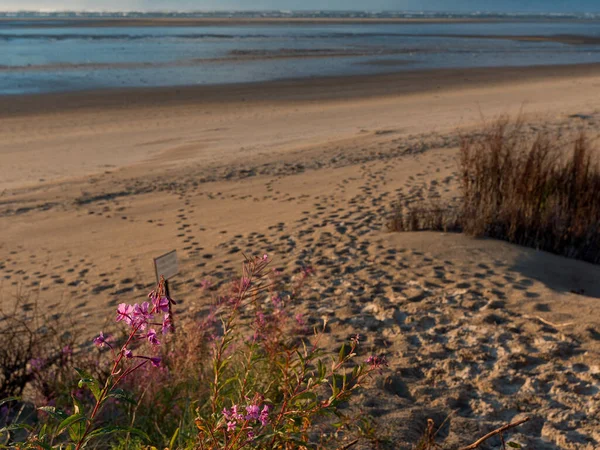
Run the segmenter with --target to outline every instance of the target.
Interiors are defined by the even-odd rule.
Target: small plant
[[[231,296],[224,302],[229,311],[222,322],[222,334],[215,342],[213,351],[211,392],[204,406],[198,408],[197,424],[200,448],[210,449],[279,448],[310,448],[318,444],[311,441],[310,433],[315,420],[319,417],[335,414],[339,404],[347,399],[371,373],[387,365],[384,356],[373,356],[364,364],[351,364],[355,358],[359,340],[358,335],[341,348],[336,358],[327,358],[319,345],[319,332],[307,337],[298,336],[304,326],[300,317],[289,318],[283,311],[281,297],[273,292],[272,272],[268,270],[269,259],[265,257],[246,260],[243,277],[235,283]],[[243,325],[242,311],[252,311],[254,317]],[[302,283],[309,272],[305,269],[302,276]]]
[[[115,321],[129,330],[123,339],[115,339],[101,332],[93,341],[110,363],[108,373],[102,379],[81,368],[77,368],[78,384],[70,387],[72,407],[41,406],[38,424],[14,424],[0,429],[0,441],[12,448],[31,448],[80,450],[91,444],[96,448],[141,448],[145,443],[172,448],[225,449],[229,450],[270,448],[275,449],[324,448],[322,434],[328,427],[338,431],[329,433],[338,440],[350,436],[352,426],[338,409],[372,374],[381,372],[388,364],[384,355],[371,355],[362,363],[355,363],[360,340],[356,335],[333,356],[328,356],[320,346],[320,329],[309,330],[303,317],[286,310],[286,303],[299,296],[307,277],[313,274],[312,269],[303,269],[299,280],[288,293],[279,283],[278,273],[270,268],[270,259],[266,256],[245,259],[242,275],[216,300],[211,312],[200,322],[181,323],[176,334],[171,333],[173,320],[169,311],[173,301],[166,296],[162,279],[147,301],[136,305],[119,304]],[[12,433],[18,429],[26,429],[28,434],[25,438]],[[40,379],[47,368],[39,367]]]
[[[112,355],[112,369],[103,384],[83,369],[75,369],[80,377],[78,388],[87,387],[93,396],[92,406],[88,409],[76,395],[72,396],[73,406],[72,415],[54,406],[40,406],[39,410],[46,413],[54,419],[58,424],[47,423],[35,434],[30,435],[23,447],[28,448],[62,448],[66,445],[61,437],[64,433],[68,436],[66,448],[77,450],[85,448],[90,441],[116,432],[125,431],[145,436],[143,432],[134,428],[113,425],[97,426],[97,418],[110,399],[133,401],[126,392],[119,388],[122,381],[131,374],[148,364],[160,367],[161,357],[145,355],[140,351],[144,342],[152,348],[160,346],[159,336],[154,327],[160,326],[164,335],[170,331],[172,322],[169,312],[169,306],[172,300],[166,297],[162,279],[156,290],[149,294],[149,301],[134,305],[120,304],[117,310],[116,321],[125,323],[130,329],[126,342],[118,347],[110,343],[110,338],[102,333],[92,341],[99,347],[108,347]],[[155,322],[157,316],[161,318],[161,323]]]

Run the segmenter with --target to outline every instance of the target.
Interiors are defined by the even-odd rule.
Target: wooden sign
[[[156,258],[154,258],[154,262],[157,281],[157,283],[162,275],[166,281],[176,275],[178,271],[178,262],[176,250],[170,252]]]

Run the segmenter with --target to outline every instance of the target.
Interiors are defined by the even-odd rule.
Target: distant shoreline
[[[471,18],[467,17],[463,18],[348,18],[302,18],[298,17],[264,18],[246,18],[240,17],[224,18],[220,17],[208,18],[133,18],[129,17],[117,18],[99,18],[82,17],[78,18],[68,17],[63,18],[55,17],[0,17],[0,22],[22,22],[33,28],[66,28],[75,26],[82,27],[159,27],[166,26],[177,27],[202,26],[253,25],[258,24],[263,25],[274,24],[297,25],[316,24],[414,24],[479,23],[546,22],[550,23],[559,22],[589,22],[598,21],[598,19],[552,18]]]
[[[369,75],[318,77],[242,83],[185,86],[125,88],[17,95],[0,95],[0,118],[100,109],[119,109],[158,108],[197,105],[211,105],[238,104],[242,102],[288,102],[307,103],[325,101],[349,101],[368,98],[382,98],[428,92],[511,84],[517,82],[600,75],[600,63],[585,64],[532,66],[526,67],[499,67],[415,70]]]

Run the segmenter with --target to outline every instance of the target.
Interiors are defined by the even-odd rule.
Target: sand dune
[[[440,424],[451,414],[439,436],[448,447],[526,413],[534,418],[512,438],[535,449],[592,449],[600,446],[600,316],[594,312],[600,296],[600,267],[494,241],[434,233],[386,233],[385,223],[395,201],[456,196],[458,130],[467,131],[480,123],[481,117],[525,110],[531,122],[530,133],[541,127],[562,128],[565,134],[584,128],[596,137],[600,118],[595,102],[600,76],[587,72],[542,79],[540,74],[508,82],[502,78],[515,72],[497,72],[496,79],[458,85],[433,77],[412,93],[391,89],[388,96],[374,80],[369,89],[343,100],[335,95],[365,86],[365,80],[348,81],[336,91],[298,100],[290,84],[238,89],[251,100],[231,97],[220,103],[215,92],[203,100],[199,94],[181,102],[161,104],[159,95],[124,107],[115,97],[68,105],[84,95],[66,97],[66,106],[49,113],[49,96],[14,101],[12,118],[4,115],[0,122],[2,168],[0,204],[2,301],[6,304],[20,287],[60,316],[75,319],[83,339],[98,331],[116,303],[139,300],[154,283],[152,257],[174,248],[178,250],[182,268],[172,287],[183,312],[191,316],[206,312],[209,294],[202,290],[202,280],[210,279],[216,289],[238,270],[242,252],[269,253],[284,273],[293,274],[306,265],[316,270],[302,303],[293,306],[314,324],[329,319],[328,341],[335,346],[357,331],[364,336],[366,348],[386,349],[391,368],[382,382],[363,393],[360,404],[403,449],[423,431],[428,416]],[[477,71],[454,76],[476,77]]]

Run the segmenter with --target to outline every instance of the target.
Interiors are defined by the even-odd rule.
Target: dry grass
[[[409,231],[432,230],[447,232],[458,232],[463,231],[460,222],[460,216],[456,207],[432,202],[427,203],[421,202],[405,207],[400,204],[396,206],[394,213],[387,226],[390,231]]]
[[[397,210],[388,227],[394,231],[430,230],[461,231],[473,236],[494,238],[594,263],[600,263],[600,167],[594,157],[590,142],[583,133],[568,143],[547,132],[538,133],[533,139],[523,131],[523,123],[502,118],[487,128],[483,133],[463,138],[460,153],[460,185],[462,193],[460,203],[455,206],[418,206]]]
[[[0,399],[8,397],[21,396],[26,386],[34,381],[36,372],[32,368],[32,362],[38,362],[40,367],[46,369],[53,365],[60,364],[63,357],[62,349],[73,346],[73,336],[69,333],[60,331],[57,318],[47,316],[38,306],[37,297],[24,294],[19,291],[13,300],[7,303],[13,307],[0,307],[0,361]]]

